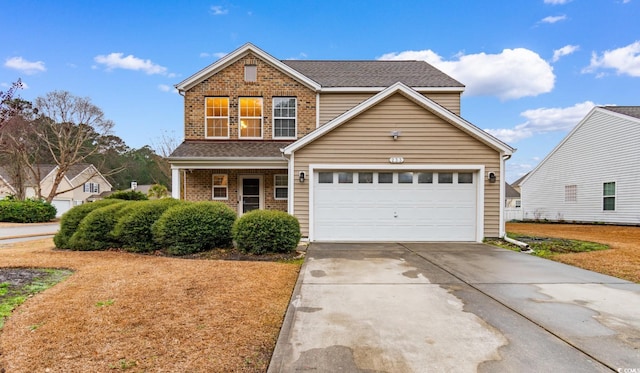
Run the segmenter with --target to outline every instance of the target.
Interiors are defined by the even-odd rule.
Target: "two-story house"
[[[303,235],[312,241],[475,241],[503,235],[504,163],[515,150],[460,117],[460,97],[464,89],[462,84],[423,61],[325,61],[279,60],[251,44],[246,44],[176,85],[184,99],[185,140],[170,156],[173,197],[196,201],[205,200],[223,201],[240,214],[256,209],[276,209],[286,211],[299,219]]]

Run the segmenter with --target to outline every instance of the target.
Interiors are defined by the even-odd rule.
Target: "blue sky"
[[[28,101],[54,90],[66,90],[78,96],[87,96],[115,122],[114,133],[134,148],[157,143],[163,134],[183,140],[183,100],[172,87],[176,84],[248,41],[279,59],[359,59],[424,59],[467,85],[462,100],[462,117],[519,149],[507,166],[507,180],[512,181],[531,169],[579,122],[594,105],[640,105],[640,0],[550,0],[496,1],[482,0],[418,1],[196,1],[56,1],[0,0],[0,24],[4,27],[0,48],[0,90],[6,90],[11,82],[21,77],[26,86],[19,94]]]

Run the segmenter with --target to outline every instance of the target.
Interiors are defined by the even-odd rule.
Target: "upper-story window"
[[[239,102],[240,112],[239,116],[240,130],[240,138],[262,138],[263,102],[263,98],[253,97],[239,98]]]
[[[229,138],[229,98],[225,97],[206,97],[205,122],[205,137],[210,138]]]
[[[273,98],[273,138],[296,138],[296,123],[297,119],[296,114],[297,101],[296,98],[288,97]]]
[[[88,193],[100,193],[100,186],[98,183],[88,182],[83,185],[83,192]]]

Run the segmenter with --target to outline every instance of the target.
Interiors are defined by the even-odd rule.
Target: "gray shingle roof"
[[[520,198],[521,196],[521,194],[510,185],[511,184],[505,182],[505,197],[508,198]]]
[[[228,158],[281,158],[282,156],[280,149],[285,147],[291,143],[291,141],[185,141],[168,157],[172,160],[187,159],[205,159]]]
[[[397,82],[401,82],[410,87],[454,87],[463,88],[464,85],[424,61],[323,61],[301,60],[282,60],[283,63],[312,79],[324,87],[387,87]]]
[[[629,116],[639,119],[640,119],[640,106],[604,106],[601,108],[611,111]]]

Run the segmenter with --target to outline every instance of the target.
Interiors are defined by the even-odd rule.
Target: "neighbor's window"
[[[85,183],[83,187],[83,191],[86,193],[100,193],[100,187],[98,183],[88,182],[86,183]]]
[[[604,182],[603,185],[603,210],[608,211],[615,211],[616,186],[616,182]]]
[[[421,184],[429,184],[433,183],[433,173],[431,172],[419,172],[418,175],[418,183]]]
[[[229,98],[225,97],[207,97],[205,100],[205,136],[208,138],[216,137],[229,138]]]
[[[353,173],[351,172],[339,172],[338,175],[338,183],[353,183]]]
[[[447,172],[441,172],[443,173],[438,173],[438,183],[441,184],[452,184],[453,182],[453,173]]]
[[[319,172],[319,178],[318,182],[323,184],[326,183],[330,184],[333,183],[333,173],[331,172]]]
[[[273,98],[273,138],[296,138],[296,98],[281,98]]]
[[[245,80],[247,82],[256,82],[257,80],[257,65],[246,65],[244,66]]]
[[[462,173],[458,173],[458,184],[472,184],[473,182],[473,173],[470,173],[464,172]]]
[[[519,199],[515,201],[515,207],[517,208],[521,208],[521,199],[520,201]]]
[[[286,200],[288,197],[288,176],[285,174],[274,175],[274,198],[277,200]]]
[[[565,202],[576,202],[577,200],[577,185],[565,185]]]
[[[228,197],[228,175],[224,174],[213,174],[213,199],[226,200]]]
[[[245,98],[239,98],[240,114],[240,137],[249,138],[262,138],[262,130],[263,102],[262,98],[256,97]]]

